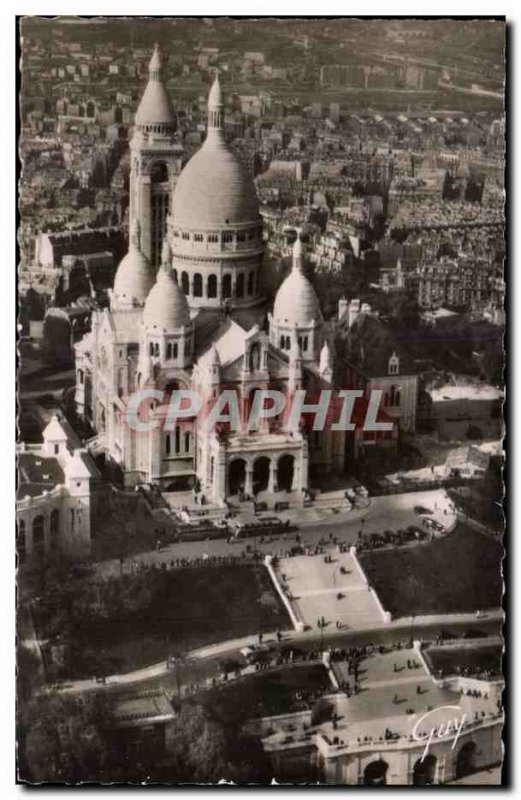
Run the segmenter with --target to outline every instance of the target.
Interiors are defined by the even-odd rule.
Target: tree
[[[173,769],[177,780],[189,782],[217,782],[222,779],[228,779],[231,771],[227,753],[227,742],[224,729],[216,720],[212,719],[201,705],[188,702],[182,704],[179,714],[175,721],[175,729],[173,733],[174,748],[173,759]]]
[[[30,783],[50,782],[75,783],[113,779],[108,770],[108,748],[105,735],[108,719],[99,700],[95,697],[66,696],[55,693],[38,695],[20,707],[18,717],[19,778]]]

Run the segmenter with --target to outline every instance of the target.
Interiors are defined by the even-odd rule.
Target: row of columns
[[[205,300],[209,299],[219,302],[223,299],[241,299],[249,297],[254,297],[256,292],[256,275],[255,270],[241,273],[233,272],[222,275],[219,273],[212,273],[206,276],[202,273],[193,274],[185,270],[177,273],[177,280],[184,292],[183,277],[185,273],[189,279],[188,292],[187,296],[191,298]],[[216,279],[216,295],[209,296],[209,278],[213,275]],[[224,279],[228,274],[231,278],[229,295],[224,296],[223,291],[223,285]],[[244,275],[243,291],[239,298],[237,295],[237,281],[239,274]],[[195,282],[196,275],[201,275],[202,294],[198,295],[195,294]]]
[[[265,490],[272,493],[279,490],[278,479],[278,472],[279,460],[269,458],[269,471],[268,484]],[[297,455],[289,454],[293,459],[293,467],[292,484],[289,491],[295,491],[301,488],[300,484],[302,472],[300,461]],[[246,494],[252,496],[254,489],[253,485],[254,469],[254,465],[245,461],[245,475],[244,490]],[[229,476],[230,465],[228,465],[227,482],[227,493],[229,494],[228,476]]]

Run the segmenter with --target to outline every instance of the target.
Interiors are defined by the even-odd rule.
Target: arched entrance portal
[[[282,490],[291,491],[293,487],[295,464],[295,458],[291,455],[283,455],[278,462],[278,469],[277,476],[279,489]]]
[[[244,490],[246,477],[246,462],[242,459],[236,459],[229,465],[228,482],[228,490],[230,495],[235,495],[239,493],[239,491]]]
[[[468,775],[475,771],[475,756],[476,746],[473,741],[469,741],[462,746],[458,754],[456,762],[456,773],[455,775],[456,779]]]
[[[420,759],[415,763],[413,773],[413,785],[418,786],[434,785],[436,781],[437,758],[432,755],[427,755],[423,761]]]
[[[254,462],[253,473],[253,488],[254,494],[268,489],[270,472],[270,459],[267,457],[260,457]]]
[[[382,760],[370,762],[364,771],[364,785],[369,786],[379,786],[386,785],[386,775],[388,768],[388,764]]]

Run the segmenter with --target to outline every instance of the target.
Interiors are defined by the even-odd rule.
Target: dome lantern
[[[216,71],[214,82],[212,85],[208,98],[208,135],[215,131],[224,131],[224,106],[222,90],[220,84],[218,71]]]

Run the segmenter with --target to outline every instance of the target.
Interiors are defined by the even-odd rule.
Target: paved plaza
[[[450,500],[443,489],[371,498],[370,503],[365,509],[348,511],[330,508],[291,509],[277,514],[279,518],[298,525],[301,544],[312,546],[333,536],[346,545],[355,544],[361,530],[364,535],[389,529],[397,529],[420,523],[421,519],[414,508],[423,507],[431,512],[430,516],[448,527],[454,523],[455,517]],[[168,545],[160,551],[155,550],[124,558],[122,565],[117,558],[96,563],[95,568],[98,575],[104,577],[130,570],[132,563],[137,561],[144,564],[160,563],[173,558],[199,558],[205,556],[217,556],[238,555],[249,546],[262,553],[283,556],[289,547],[296,543],[295,534],[284,533],[279,535],[238,539],[228,542],[226,538],[200,541],[186,541]],[[238,514],[235,521],[246,521],[246,516]]]
[[[358,737],[372,737],[375,741],[383,737],[386,726],[404,736],[410,736],[415,724],[428,709],[433,709],[429,718],[434,726],[465,713],[468,720],[474,719],[476,712],[491,715],[497,712],[495,697],[468,698],[436,685],[424,667],[416,649],[404,649],[381,654],[374,654],[363,660],[359,674],[360,691],[348,697],[343,694],[337,695],[335,707],[340,718],[336,727],[331,721],[323,724],[320,729],[329,736],[339,735],[345,744],[356,744]],[[453,705],[459,706],[461,711],[454,710]]]
[[[360,571],[350,553],[342,552],[336,547],[326,555],[306,555],[283,559],[279,562],[278,574],[289,593],[290,599],[298,617],[309,627],[318,627],[318,621],[324,618],[327,627],[339,627],[343,630],[354,630],[373,627],[383,624],[382,614]]]

